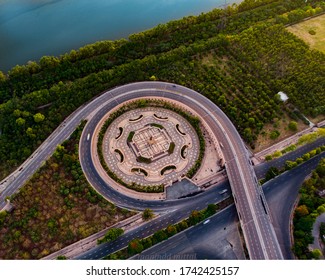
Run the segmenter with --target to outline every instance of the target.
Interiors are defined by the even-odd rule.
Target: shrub
[[[315,35],[316,33],[316,31],[314,30],[310,30],[307,32],[311,35]]]
[[[280,132],[277,130],[275,130],[271,132],[270,135],[270,139],[274,140],[278,138],[280,136]]]

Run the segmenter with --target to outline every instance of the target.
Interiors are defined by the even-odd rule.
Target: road
[[[274,160],[264,162],[254,167],[254,168],[256,175],[259,179],[263,178],[271,166],[276,167],[279,169],[283,168],[285,165],[285,161],[289,160],[293,161],[300,157],[304,154],[325,144],[325,137],[321,138],[318,138],[315,142],[304,145],[299,147],[294,151],[285,154],[279,158],[273,159]]]
[[[235,207],[228,207],[226,210],[218,213],[212,217],[210,223],[205,225],[202,223],[164,241],[134,257],[133,259],[187,259],[191,257],[195,259],[241,259],[242,255],[238,253],[238,236],[230,235],[232,229],[237,228],[238,220]],[[263,185],[263,189],[270,209],[275,230],[285,259],[294,259],[291,249],[290,232],[290,225],[291,215],[295,202],[297,198],[299,189],[307,175],[311,173],[316,167],[319,161],[325,155],[323,153],[296,168],[281,175]]]
[[[36,152],[33,157],[16,176],[1,195],[1,209],[4,205],[4,198],[18,190],[26,181],[54,151],[57,145],[63,142],[74,130],[82,119],[86,119],[90,115],[92,115],[85,128],[84,135],[80,142],[81,158],[81,163],[88,179],[95,188],[106,197],[106,190],[111,190],[108,198],[121,207],[133,207],[139,209],[155,207],[157,202],[149,204],[138,200],[132,202],[132,206],[128,203],[133,199],[121,197],[101,179],[91,161],[90,142],[85,139],[85,135],[92,132],[96,123],[100,120],[104,113],[122,103],[137,98],[147,98],[151,97],[164,98],[185,104],[191,108],[211,129],[218,140],[222,142],[226,164],[226,168],[246,242],[251,259],[282,259],[283,257],[272,225],[263,193],[259,187],[255,173],[249,159],[248,151],[234,126],[225,114],[213,103],[208,99],[194,91],[184,87],[160,82],[140,82],[119,87],[104,93],[99,97],[79,109],[66,120],[58,131],[50,136]],[[161,202],[160,210],[167,210],[171,206]]]
[[[101,108],[89,121],[86,126],[84,131],[84,135],[93,134],[97,124],[104,116],[106,113],[122,103],[139,98],[162,98],[170,100],[172,102],[180,102],[193,110],[209,127],[213,132],[218,140],[223,143],[223,151],[226,163],[226,169],[232,190],[242,226],[248,250],[252,259],[282,259],[282,254],[273,229],[269,216],[264,196],[259,187],[258,182],[249,158],[248,152],[236,129],[226,115],[213,103],[208,99],[194,91],[184,87],[165,83],[144,82],[124,86],[108,92],[111,96],[108,103]],[[104,196],[114,200],[113,196],[104,194],[109,188],[94,166],[92,159],[91,148],[91,142],[86,140],[84,136],[80,143],[81,164],[87,178],[96,189]],[[113,201],[121,206],[121,201]],[[125,207],[129,207],[128,203]]]
[[[180,233],[144,251],[130,259],[150,260],[157,259],[170,259],[175,260],[180,259],[184,260],[191,259],[221,259],[225,260],[238,259],[245,259],[238,230],[238,217],[235,206],[231,204],[231,206],[209,218],[210,222],[205,224],[203,222]]]
[[[200,195],[186,205],[184,205],[177,210],[167,211],[166,213],[162,213],[159,217],[124,234],[115,241],[97,246],[90,250],[76,257],[76,259],[99,259],[105,257],[107,255],[127,246],[130,241],[136,238],[143,238],[148,236],[154,233],[159,230],[167,227],[168,225],[176,223],[188,217],[193,210],[200,210],[207,207],[208,204],[212,203],[216,203],[225,199],[225,195],[219,195],[219,199],[215,199],[215,197],[211,196],[206,196]],[[228,183],[222,183],[220,187],[227,187]]]

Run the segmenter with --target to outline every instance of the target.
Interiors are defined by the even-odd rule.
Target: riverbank
[[[38,61],[43,55],[52,55],[57,56],[73,49],[78,49],[84,45],[103,40],[113,40],[126,38],[130,35],[153,27],[159,24],[187,16],[200,14],[222,6],[226,3],[230,4],[241,1],[207,0],[202,1],[190,0],[164,1],[154,2],[147,0],[129,0],[105,1],[95,0],[90,2],[85,0],[41,1],[32,1],[15,0],[0,2],[0,70],[6,72],[15,65],[21,65],[33,60]]]

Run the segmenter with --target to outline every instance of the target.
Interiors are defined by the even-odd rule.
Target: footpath
[[[64,256],[69,259],[72,259],[77,256],[93,248],[97,245],[97,240],[103,237],[110,228],[122,228],[126,232],[131,230],[146,222],[142,218],[142,213],[139,213],[129,218],[119,222],[107,228],[106,228],[99,232],[79,241],[72,244],[41,259],[47,260],[51,260],[55,259],[59,256]]]

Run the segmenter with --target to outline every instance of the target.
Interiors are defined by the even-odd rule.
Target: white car
[[[206,220],[203,222],[204,225],[210,222],[210,219]]]

